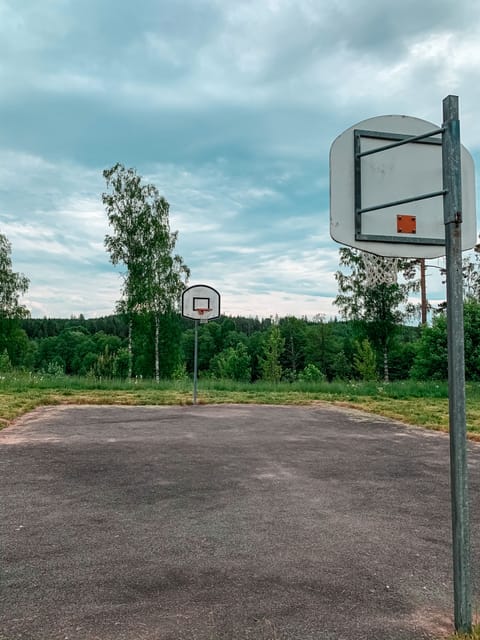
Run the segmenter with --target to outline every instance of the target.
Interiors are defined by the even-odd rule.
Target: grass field
[[[200,380],[197,400],[200,404],[217,403],[306,404],[326,402],[360,409],[426,428],[444,431],[448,431],[448,385],[444,382],[429,382],[405,381],[389,383],[367,382],[280,383],[276,385],[262,382],[252,384],[206,379]],[[0,428],[7,426],[15,418],[42,405],[71,404],[110,404],[143,405],[192,404],[192,381],[143,381],[100,380],[65,376],[55,377],[37,374],[10,373],[0,377]],[[467,387],[467,426],[469,437],[480,441],[480,383],[469,383]]]

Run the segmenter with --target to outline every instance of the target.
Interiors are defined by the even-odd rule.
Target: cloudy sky
[[[480,2],[472,0],[141,0],[0,0],[0,231],[11,241],[14,269],[30,277],[30,288],[25,301],[34,317],[98,316],[112,313],[121,291],[121,271],[112,266],[102,243],[108,227],[100,196],[105,189],[102,170],[118,162],[133,168],[148,181],[154,183],[171,205],[171,228],[179,231],[178,251],[192,271],[191,284],[208,283],[221,291],[224,314],[253,316],[325,314],[328,319],[337,313],[332,303],[337,291],[334,273],[338,268],[338,245],[329,237],[329,147],[341,132],[361,120],[383,114],[408,114],[440,124],[443,97],[455,93],[460,99],[462,140],[480,167]],[[429,298],[445,299],[437,269],[429,269]]]

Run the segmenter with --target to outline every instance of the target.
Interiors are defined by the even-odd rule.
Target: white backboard
[[[390,115],[367,119],[351,127],[334,140],[330,152],[330,232],[333,239],[342,244],[387,257],[435,258],[445,254],[445,232],[442,195],[356,214],[356,206],[365,209],[431,193],[437,193],[443,190],[441,134],[420,142],[413,142],[387,150],[355,159],[355,146],[362,153],[394,143],[399,137],[417,136],[437,130],[438,126],[427,121],[411,117]],[[462,249],[469,249],[477,243],[474,164],[470,153],[462,146],[461,156],[462,172]]]
[[[182,316],[189,318],[199,320],[204,322],[216,318],[220,316],[220,295],[217,290],[207,285],[200,284],[194,285],[184,290],[182,297]]]

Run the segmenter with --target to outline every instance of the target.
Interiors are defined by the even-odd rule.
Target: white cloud
[[[281,317],[290,316],[307,316],[310,320],[320,313],[329,319],[338,315],[332,304],[331,298],[327,297],[306,296],[293,293],[286,294],[281,288],[263,293],[246,293],[241,289],[235,291],[230,288],[223,291],[221,301],[222,312],[226,315],[265,318],[277,316]]]
[[[92,280],[87,279],[80,274],[76,276],[70,272],[57,270],[47,276],[48,285],[44,281],[38,283],[33,278],[28,293],[23,300],[33,317],[50,317],[63,318],[82,314],[88,317],[97,317],[109,315],[114,312],[116,302],[120,296],[120,280],[117,274],[96,274],[94,281],[94,288],[92,288]]]

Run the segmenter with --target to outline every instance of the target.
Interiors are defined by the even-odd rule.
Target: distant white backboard
[[[445,230],[443,208],[443,182],[441,134],[369,155],[368,151],[394,144],[404,138],[420,135],[438,130],[438,126],[427,121],[411,117],[390,115],[367,119],[351,127],[334,140],[330,152],[330,231],[333,239],[343,244],[386,257],[434,258],[445,254]],[[474,164],[470,154],[462,145],[462,250],[472,248],[477,243],[475,181]],[[439,195],[389,207],[380,207],[385,204],[435,193]]]
[[[218,291],[207,285],[200,284],[194,285],[184,290],[182,297],[182,316],[204,322],[220,316],[220,295]]]

